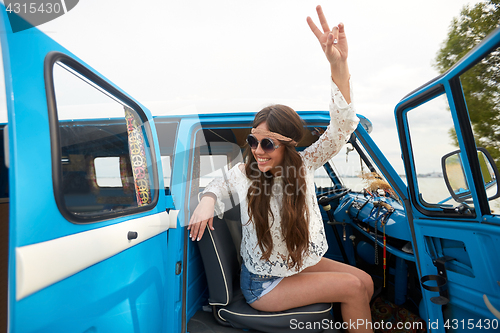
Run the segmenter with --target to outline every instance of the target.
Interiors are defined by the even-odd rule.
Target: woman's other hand
[[[194,211],[192,215],[188,226],[188,230],[190,230],[190,237],[193,241],[198,240],[199,241],[202,237],[206,227],[208,223],[208,225],[211,230],[214,230],[213,225],[213,219],[215,203],[215,199],[210,196],[203,196],[198,205]]]

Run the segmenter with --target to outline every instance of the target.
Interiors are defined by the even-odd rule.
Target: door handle
[[[129,231],[127,235],[128,240],[130,240],[137,239],[138,235],[138,233],[134,231]]]

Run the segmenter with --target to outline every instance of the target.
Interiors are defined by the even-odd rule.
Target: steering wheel
[[[351,192],[351,189],[344,187],[345,188],[335,189],[316,195],[319,201],[317,202],[321,205],[322,205],[327,202],[335,200],[340,198]],[[334,194],[333,197],[329,195]]]

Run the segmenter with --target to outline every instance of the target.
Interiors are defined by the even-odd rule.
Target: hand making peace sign
[[[318,28],[310,17],[307,17],[307,21],[312,31],[315,35],[320,43],[325,54],[330,64],[331,70],[332,78],[339,88],[348,103],[350,103],[349,72],[347,64],[348,50],[347,40],[343,23],[338,24],[338,26],[335,26],[330,30],[329,26],[322,9],[321,6],[317,6],[316,8],[323,32]]]
[[[321,5],[316,8],[323,32],[318,28],[310,17],[307,17],[307,21],[312,31],[318,39],[329,62],[333,65],[341,61],[346,61],[348,54],[348,46],[343,23],[341,23],[337,26],[335,26],[330,30],[328,23],[325,17]]]

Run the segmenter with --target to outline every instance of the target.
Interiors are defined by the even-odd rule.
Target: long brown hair
[[[309,214],[306,203],[306,193],[305,172],[301,158],[293,145],[285,142],[279,144],[285,146],[282,169],[283,181],[283,199],[281,211],[281,232],[288,251],[287,264],[289,268],[295,267],[298,271],[302,265],[304,256],[308,250],[309,238]],[[273,247],[273,243],[270,228],[275,219],[270,208],[270,201],[273,185],[273,175],[268,171],[264,173],[259,170],[257,162],[248,146],[245,152],[246,158],[245,170],[247,176],[252,182],[247,194],[248,212],[250,220],[254,224],[257,235],[258,244],[262,252],[262,260],[269,260]],[[254,128],[263,122],[267,123],[269,131],[281,134],[298,142],[302,139],[304,123],[298,114],[292,108],[282,105],[272,105],[261,110],[255,117],[253,123]]]

